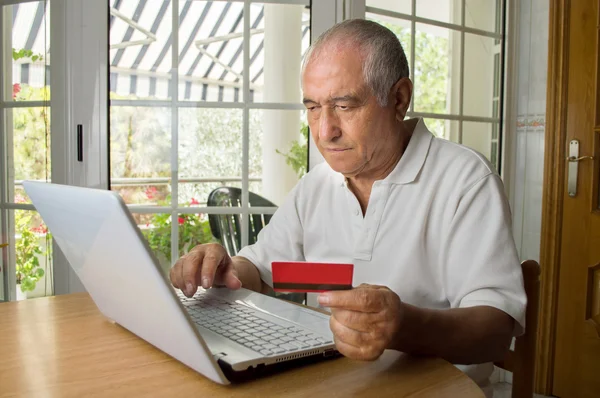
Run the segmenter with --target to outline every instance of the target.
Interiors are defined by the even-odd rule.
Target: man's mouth
[[[349,150],[349,148],[325,148],[325,151],[330,152],[336,153],[343,152]]]

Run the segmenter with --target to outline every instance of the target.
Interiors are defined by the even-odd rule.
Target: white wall
[[[514,235],[521,259],[532,259],[539,260],[541,233],[541,214],[543,175],[544,137],[545,121],[548,39],[549,4],[547,0],[524,0],[520,2],[517,77],[517,120],[510,133],[515,134],[516,140],[512,183],[510,192]]]

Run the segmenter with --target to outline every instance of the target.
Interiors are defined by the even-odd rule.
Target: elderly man
[[[522,331],[526,301],[520,267],[511,230],[510,213],[501,180],[484,157],[470,149],[435,137],[419,119],[404,120],[411,99],[412,89],[406,57],[399,41],[391,31],[375,23],[362,20],[350,20],[335,26],[321,36],[310,50],[303,65],[302,84],[311,134],[326,162],[316,167],[298,183],[261,233],[257,243],[243,249],[238,256],[230,258],[224,248],[216,244],[200,245],[179,260],[171,270],[171,282],[191,297],[200,285],[206,288],[216,285],[266,292],[272,284],[270,264],[276,260],[346,262],[354,263],[354,290],[321,293],[318,303],[332,310],[330,324],[338,350],[347,357],[364,360],[375,360],[387,349],[441,357],[456,364],[483,364],[463,367],[478,383],[485,383],[492,371],[490,362],[501,358],[509,347],[512,336]]]

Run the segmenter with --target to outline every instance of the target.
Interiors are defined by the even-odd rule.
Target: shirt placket
[[[373,186],[369,202],[365,216],[363,217],[359,202],[353,193],[346,187],[346,195],[351,215],[351,222],[354,241],[354,247],[353,258],[358,260],[371,261],[376,234],[379,227],[389,188],[387,185],[379,184],[377,181]]]

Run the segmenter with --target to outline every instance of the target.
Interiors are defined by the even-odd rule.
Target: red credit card
[[[273,289],[277,292],[321,292],[333,290],[347,290],[352,288],[353,272],[354,264],[336,263],[296,262],[272,262]]]

